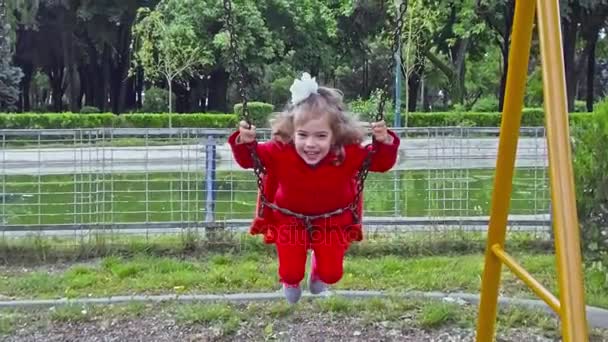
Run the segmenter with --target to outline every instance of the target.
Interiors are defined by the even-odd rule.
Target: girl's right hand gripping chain
[[[243,121],[241,121],[239,125],[239,135],[237,141],[240,144],[250,143],[254,141],[256,137],[256,132],[254,124],[250,126],[247,122]]]

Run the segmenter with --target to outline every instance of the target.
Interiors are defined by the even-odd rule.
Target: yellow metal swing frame
[[[579,231],[571,157],[569,126],[559,7],[559,0],[516,0],[509,56],[509,62],[494,184],[479,308],[476,339],[482,342],[488,342],[494,339],[502,263],[506,265],[516,275],[561,318],[562,341],[567,342],[587,342],[588,338],[579,236]],[[535,21],[535,12],[540,40],[544,93],[544,104],[549,160],[549,168],[558,280],[560,299],[556,297],[528,273],[504,248],[507,222],[521,118],[533,29]]]

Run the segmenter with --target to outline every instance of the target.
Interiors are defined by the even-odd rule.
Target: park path
[[[260,292],[252,293],[182,295],[175,294],[157,295],[134,295],[94,298],[51,299],[11,300],[0,300],[0,308],[49,307],[56,307],[64,305],[97,305],[142,302],[157,302],[171,301],[192,302],[215,302],[219,301],[240,302],[285,300],[281,292]],[[340,296],[348,299],[385,297],[397,295],[406,298],[425,298],[463,304],[466,303],[479,304],[479,294],[463,293],[419,292],[407,292],[398,294],[392,293],[388,294],[381,291],[366,290],[360,291],[339,290],[324,293],[316,297],[333,296]],[[501,307],[516,306],[521,306],[536,309],[541,309],[553,314],[551,310],[542,300],[502,297],[498,299]],[[596,307],[586,306],[587,323],[594,328],[608,329],[608,310]],[[314,297],[310,293],[304,292],[303,297]]]
[[[206,145],[189,145],[119,147],[82,147],[5,149],[0,152],[0,173],[8,175],[36,175],[59,174],[138,172],[194,172],[204,170],[206,166]],[[496,162],[498,138],[443,138],[418,138],[404,139],[401,146],[399,161],[394,170],[431,170],[493,168]],[[525,137],[519,140],[516,163],[516,167],[543,167],[547,165],[546,139]],[[217,145],[216,169],[219,171],[240,170],[239,166],[234,163],[229,146],[225,143]]]

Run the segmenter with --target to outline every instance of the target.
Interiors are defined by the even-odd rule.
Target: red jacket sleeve
[[[376,172],[386,172],[390,170],[395,164],[397,160],[398,155],[398,151],[400,144],[400,139],[397,134],[390,130],[388,130],[388,134],[390,134],[393,138],[392,144],[387,144],[380,142],[374,141],[373,145],[376,149],[376,153],[372,157],[371,165],[370,166],[369,171]],[[366,154],[372,146],[370,145],[366,151]]]
[[[228,141],[233,153],[234,158],[238,165],[244,168],[254,168],[254,163],[251,154],[251,148],[255,148],[256,152],[262,163],[267,168],[271,167],[272,163],[273,142],[261,143],[254,141],[250,143],[246,143],[238,144],[236,141],[239,135],[238,130],[229,136]]]

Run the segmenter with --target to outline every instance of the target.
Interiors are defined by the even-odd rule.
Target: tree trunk
[[[126,90],[126,94],[124,102],[124,111],[128,111],[137,109],[137,105],[136,82],[136,76],[132,76],[127,79]]]
[[[409,76],[407,80],[408,91],[408,95],[407,104],[408,112],[415,112],[417,107],[418,100],[418,96],[420,88],[421,78],[424,72],[425,64],[425,57],[423,53],[421,53],[420,47],[417,47],[417,51],[415,56],[415,60],[411,71]],[[406,74],[404,68],[402,67],[403,74]],[[405,64],[402,57],[402,65],[406,65]]]
[[[50,84],[52,91],[52,108],[54,112],[63,112],[63,105],[62,100],[64,93],[64,89],[63,85],[64,79],[64,66],[60,64],[55,64],[47,69],[46,72],[49,78]]]
[[[103,97],[102,95],[104,87],[104,79],[103,68],[105,55],[101,55],[101,61],[100,58],[100,54],[95,45],[87,35],[85,39],[87,46],[88,62],[81,70],[80,76],[81,80],[81,86],[84,90],[85,96],[85,105],[96,107],[101,111],[105,110],[103,103]]]
[[[593,111],[594,97],[595,66],[596,62],[596,48],[598,37],[596,33],[595,37],[591,38],[587,43],[589,46],[589,50],[587,58],[587,74],[586,105],[588,113]]]
[[[124,111],[127,86],[127,82],[126,81],[128,73],[130,61],[131,28],[131,22],[122,23],[117,33],[118,37],[117,42],[115,47],[117,51],[113,60],[112,58],[111,69],[112,71],[110,95],[112,108],[113,113],[118,114]]]
[[[33,75],[34,68],[32,63],[27,62],[18,65],[22,70],[24,75],[21,81],[21,86],[20,99],[19,103],[20,111],[25,112],[30,112],[31,110],[30,94],[31,82]]]
[[[504,26],[504,31],[500,33],[502,40],[501,49],[503,61],[502,76],[501,74],[500,87],[498,96],[499,102],[499,112],[502,112],[504,106],[504,102],[507,76],[509,64],[510,40],[512,30],[514,15],[515,5],[515,1],[507,1],[505,5]]]
[[[91,81],[89,80],[89,76],[87,72],[88,64],[87,65],[83,65],[78,68],[79,77],[81,85],[80,88],[80,96],[81,102],[84,97],[84,106],[94,106],[91,96],[90,91],[91,93]]]
[[[413,72],[408,80],[408,93],[409,93],[407,106],[409,112],[415,112],[416,110],[418,99],[418,95],[420,87],[420,82],[421,80],[419,72]]]
[[[466,57],[470,40],[466,38],[460,42],[460,46],[454,64],[454,74],[453,74],[456,78],[454,84],[458,84],[455,99],[453,97],[453,102],[461,104],[464,104],[466,95],[465,78],[465,71]]]
[[[172,112],[172,99],[173,91],[172,80],[171,78],[167,78],[168,87],[169,91],[168,98],[168,110],[171,115]],[[170,122],[170,128],[171,126],[171,120]]]
[[[501,112],[503,111],[505,97],[506,83],[508,72],[509,65],[508,60],[508,46],[506,52],[502,48],[503,62],[502,73],[500,83],[499,93],[498,96],[499,102],[499,106],[498,111]]]
[[[577,70],[577,74],[581,75],[585,72],[586,78],[586,103],[587,111],[591,112],[593,109],[595,82],[596,49],[600,31],[604,28],[606,20],[608,16],[608,6],[604,4],[597,4],[592,8],[586,9],[581,16],[581,34],[585,43],[584,54],[580,59],[581,69]],[[586,67],[583,65],[586,61]],[[586,72],[582,69],[585,68]]]
[[[136,72],[135,83],[135,94],[136,98],[135,109],[139,109],[142,108],[143,103],[142,98],[142,96],[144,88],[144,75],[143,71],[140,67]]]
[[[111,53],[109,44],[104,44],[104,47],[102,61],[102,67],[101,80],[97,95],[98,107],[104,112],[106,112],[108,108],[107,104],[108,102],[108,95],[110,91],[110,87],[111,73],[110,69],[111,67]]]
[[[423,78],[422,83],[422,100],[423,112],[429,112],[431,109],[431,98],[428,91],[428,87]]]
[[[458,48],[455,47],[456,54],[453,58],[451,63],[446,63],[432,53],[427,48],[424,52],[424,55],[445,75],[450,82],[449,94],[453,104],[463,104],[465,96],[464,79],[464,71],[465,59],[469,44],[469,39],[467,38],[460,41]]]
[[[169,96],[168,95],[169,105],[168,103],[169,110],[169,128],[170,128],[174,127],[172,125],[172,81],[170,80],[168,80]]]
[[[61,35],[61,39],[63,47],[63,59],[67,74],[67,86],[69,90],[69,110],[73,113],[78,113],[80,110],[80,103],[77,101],[80,93],[80,87],[79,87],[76,75],[76,64],[74,56],[74,41],[71,31],[64,31]]]
[[[563,24],[563,49],[565,69],[566,78],[568,111],[573,112],[576,93],[577,77],[576,62],[575,58],[576,54],[576,44],[578,32],[579,14],[580,10],[578,5],[573,3],[571,6],[572,10],[569,21],[564,19]]]
[[[228,107],[227,101],[228,77],[229,75],[223,68],[214,70],[211,74],[211,78],[209,84],[214,86],[209,88],[209,103],[208,110],[213,110],[222,112],[227,113],[232,113],[233,109]]]

